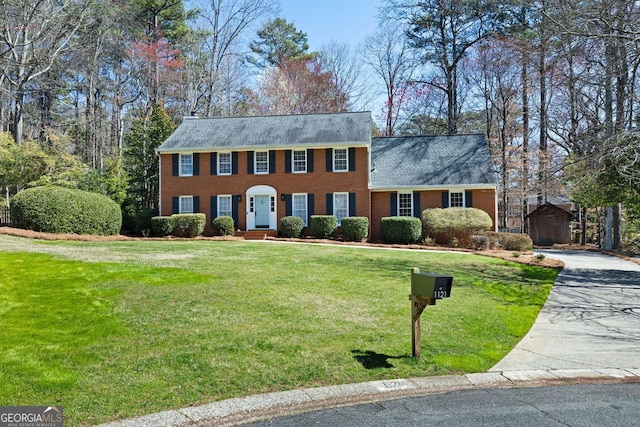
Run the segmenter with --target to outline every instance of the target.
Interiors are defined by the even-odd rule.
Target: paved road
[[[410,398],[316,411],[247,424],[254,427],[341,426],[359,427],[382,426],[422,426],[457,427],[461,426],[520,427],[557,427],[561,426],[590,427],[630,426],[637,425],[640,418],[640,384],[619,384],[615,385],[598,385],[566,386],[504,389],[467,390],[442,394]]]
[[[558,258],[565,263],[565,269],[561,272],[549,297],[531,330],[511,352],[489,371],[504,371],[542,369],[640,368],[640,265],[615,257],[594,252],[572,251],[539,251],[550,257]]]

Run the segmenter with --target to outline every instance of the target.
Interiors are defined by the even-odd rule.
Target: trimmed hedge
[[[150,224],[150,228],[152,236],[158,237],[162,237],[167,236],[172,234],[174,227],[174,218],[170,216],[156,216],[151,218]]]
[[[190,214],[176,214],[172,215],[174,222],[174,228],[172,234],[177,237],[184,237],[191,238],[202,234],[206,223],[206,215],[203,213],[192,213]]]
[[[310,219],[310,234],[318,238],[328,238],[334,233],[337,228],[337,218],[332,215],[312,215]]]
[[[305,226],[303,219],[297,216],[286,216],[280,219],[280,230],[283,236],[289,238],[295,238],[300,236]]]
[[[424,210],[421,215],[424,235],[434,238],[438,243],[449,244],[456,240],[461,246],[469,246],[471,243],[471,236],[482,231],[491,230],[493,223],[491,217],[485,212],[476,208],[435,208]]]
[[[367,217],[346,217],[341,220],[342,234],[345,241],[353,241],[360,242],[364,240],[368,235],[369,221]]]
[[[219,216],[214,218],[211,224],[215,235],[220,236],[230,236],[234,234],[234,219],[230,216]]]
[[[45,186],[23,190],[12,199],[11,208],[11,214],[12,226],[37,231],[53,233],[66,233],[104,235],[114,235],[119,234],[122,224],[122,213],[119,205],[108,197],[103,195],[80,190],[54,186]]]
[[[384,243],[395,243],[406,244],[418,242],[421,237],[422,224],[419,218],[411,217],[405,216],[407,217],[385,217],[381,219],[382,236]]]

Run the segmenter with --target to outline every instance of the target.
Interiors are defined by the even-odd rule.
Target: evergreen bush
[[[66,233],[104,235],[114,235],[119,233],[122,225],[122,214],[119,205],[108,197],[103,195],[80,190],[54,186],[42,186],[21,191],[12,199],[11,208],[11,214],[12,226],[37,231],[53,233]]]
[[[234,225],[234,219],[230,216],[219,216],[214,218],[211,225],[216,236],[229,236],[233,235],[235,230]]]
[[[300,236],[305,226],[303,219],[297,216],[286,216],[280,219],[280,230],[283,236],[289,238],[295,238]]]
[[[174,219],[170,216],[155,216],[151,218],[150,224],[150,228],[152,236],[158,237],[162,237],[167,236],[172,234],[174,227]]]
[[[310,234],[318,238],[328,238],[334,233],[337,228],[337,218],[332,215],[312,215],[310,221]]]
[[[206,215],[203,213],[192,213],[190,214],[176,214],[172,215],[174,222],[174,228],[172,234],[177,237],[183,237],[192,238],[202,234],[206,223]]]
[[[461,246],[467,246],[471,245],[471,236],[482,231],[490,230],[493,223],[490,216],[485,212],[479,209],[473,208],[436,208],[424,210],[421,216],[424,234],[435,239],[439,243],[448,244],[456,239]]]
[[[368,235],[369,221],[367,217],[346,217],[341,220],[342,234],[345,241],[353,241],[360,242],[364,240]]]
[[[396,243],[405,244],[414,243],[420,241],[421,235],[421,222],[419,218],[411,217],[405,216],[407,217],[384,217],[381,221],[382,233],[383,241],[386,243]]]

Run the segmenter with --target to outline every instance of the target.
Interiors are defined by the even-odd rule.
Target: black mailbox
[[[419,269],[414,267],[412,270],[411,281],[411,294],[418,295],[429,298],[438,299],[446,298],[450,297],[453,277],[428,273],[421,273]]]

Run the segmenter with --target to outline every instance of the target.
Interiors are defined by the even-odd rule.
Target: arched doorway
[[[265,185],[258,185],[249,188],[246,192],[247,209],[246,218],[247,230],[254,230],[258,229],[271,230],[277,230],[277,204],[276,202],[277,192],[273,187]]]

